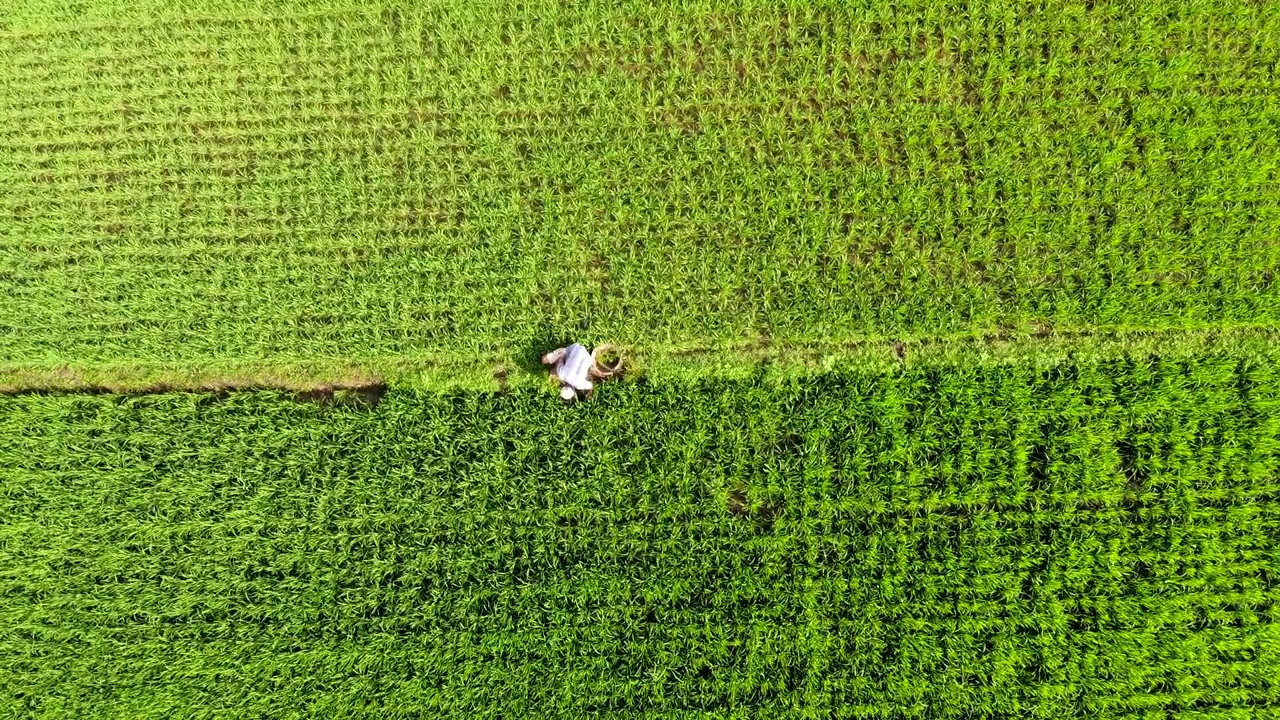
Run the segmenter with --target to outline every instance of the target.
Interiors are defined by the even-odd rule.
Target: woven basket
[[[608,344],[603,344],[595,347],[592,351],[593,366],[590,373],[595,379],[605,380],[621,374],[624,363],[622,355],[615,346]],[[614,363],[610,365],[605,364],[601,359],[609,352],[615,353],[616,359]]]

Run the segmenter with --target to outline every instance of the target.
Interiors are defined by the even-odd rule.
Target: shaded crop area
[[[285,361],[300,358],[484,357],[506,362],[570,338],[630,343],[652,354],[692,346],[927,337],[971,331],[1275,325],[1277,282],[1280,12],[1257,2],[877,3],[587,3],[339,2],[0,2],[0,326],[7,329],[0,362],[42,365],[148,362]]]
[[[39,717],[517,716],[566,717],[611,710],[638,716],[710,715],[877,718],[1261,717],[1280,707],[1280,629],[1274,608],[1280,547],[1280,376],[1273,356],[1202,355],[1191,358],[828,374],[801,384],[755,380],[611,384],[590,403],[565,409],[545,392],[437,394],[391,389],[375,404],[316,403],[285,394],[116,396],[32,395],[0,400],[0,714]]]

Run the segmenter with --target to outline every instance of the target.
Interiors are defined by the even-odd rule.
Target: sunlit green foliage
[[[652,354],[697,345],[925,337],[1001,328],[1180,327],[1277,321],[1280,203],[1276,158],[1280,156],[1280,12],[1258,2],[746,2],[472,2],[140,0],[0,0],[0,329],[0,362],[67,363],[413,357],[512,359],[563,337],[628,343]]]

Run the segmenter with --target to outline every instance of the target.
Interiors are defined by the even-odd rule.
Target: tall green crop
[[[313,0],[295,2],[0,2],[0,328],[0,364],[49,368],[162,363],[197,369],[214,362],[300,363],[314,360],[512,363],[568,339],[622,342],[659,356],[692,348],[892,341],[989,332],[1275,325],[1280,304],[1277,177],[1280,14],[1244,0],[1124,3],[808,2],[504,3]]]
[[[1280,627],[1276,621],[1280,380],[1272,357],[1202,355],[1197,358],[825,375],[800,385],[756,380],[621,384],[604,388],[592,402],[565,409],[547,392],[435,394],[393,390],[375,407],[321,406],[276,394],[12,397],[0,399],[0,710],[13,717],[576,717],[591,714],[901,718],[1193,716],[1258,718],[1275,707]]]

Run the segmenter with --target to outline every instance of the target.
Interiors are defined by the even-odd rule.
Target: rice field
[[[546,391],[436,393],[390,390],[377,405],[321,405],[274,393],[16,396],[0,403],[0,712],[9,717],[577,717],[603,712],[636,717],[1059,718],[1129,717],[1238,718],[1267,716],[1280,703],[1280,622],[1275,609],[1280,547],[1280,379],[1274,357],[1217,355],[1184,359],[831,375],[805,382],[746,380],[623,384],[567,411]]]
[[[1280,358],[1280,11],[1258,1],[1120,2],[613,2],[0,0],[0,716],[19,718],[401,718],[472,717],[1105,718],[1254,719],[1279,712]],[[629,373],[582,404],[562,406],[535,358],[569,340],[622,346]]]
[[[152,376],[199,374],[209,365],[239,362],[308,377],[307,363],[342,361],[383,376],[403,365],[470,373],[474,364],[520,368],[556,340],[612,341],[659,362],[690,349],[748,350],[761,344],[830,346],[981,334],[1273,327],[1280,307],[1277,166],[1280,155],[1280,13],[1252,2],[880,3],[749,3],[161,2],[114,0],[69,3],[0,2],[0,276],[7,291],[0,307],[0,367],[9,383],[38,388],[67,382],[57,369],[152,368]]]

